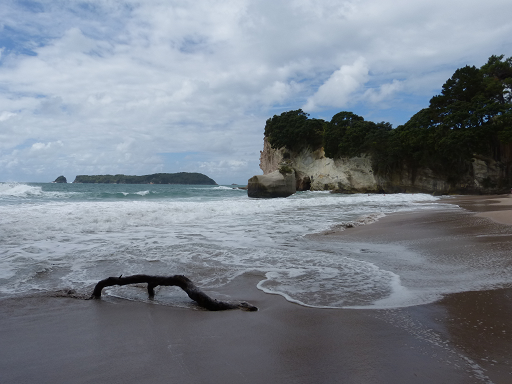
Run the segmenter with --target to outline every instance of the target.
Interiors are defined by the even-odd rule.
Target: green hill
[[[215,181],[202,173],[197,173],[178,172],[180,173],[161,173],[139,176],[133,176],[120,174],[114,175],[77,175],[73,183],[94,183],[117,184],[182,184],[205,185],[218,185]]]

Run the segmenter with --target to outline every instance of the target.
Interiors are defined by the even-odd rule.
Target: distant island
[[[178,172],[180,173],[161,173],[139,176],[135,176],[119,174],[115,175],[77,175],[73,183],[93,183],[116,184],[182,184],[205,185],[218,185],[215,181],[202,173],[197,173]]]

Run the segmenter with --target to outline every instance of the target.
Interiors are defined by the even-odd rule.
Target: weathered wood
[[[208,310],[213,311],[233,309],[240,309],[248,311],[257,311],[258,308],[246,302],[230,302],[220,301],[211,298],[194,285],[192,281],[183,275],[166,276],[136,275],[121,277],[112,277],[102,280],[97,283],[91,296],[91,298],[97,299],[101,298],[102,289],[109,286],[147,283],[147,288],[149,297],[154,297],[154,288],[158,286],[177,286],[184,290],[192,300],[196,301],[199,306]]]

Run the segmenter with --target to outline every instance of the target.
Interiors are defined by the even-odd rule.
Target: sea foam
[[[0,198],[5,197],[17,197],[19,198],[33,196],[39,196],[43,194],[41,187],[26,185],[28,184],[14,183],[0,183]]]
[[[400,245],[364,244],[316,241],[303,235],[336,228],[351,223],[367,224],[389,213],[409,210],[432,209],[438,206],[439,198],[421,194],[369,195],[337,195],[321,192],[300,192],[286,199],[249,199],[246,194],[228,187],[121,185],[56,185],[46,186],[3,183],[0,190],[12,200],[6,204],[0,203],[0,271],[0,296],[40,291],[47,292],[65,289],[89,292],[96,282],[107,277],[142,273],[162,275],[185,274],[204,288],[221,287],[244,273],[256,271],[265,277],[257,286],[266,292],[279,294],[294,302],[314,307],[387,307],[417,304],[433,299],[440,293],[479,285],[488,274],[479,279],[469,278],[474,272],[465,275],[467,282],[450,280],[417,254]],[[136,300],[141,299],[142,291],[130,288],[110,289],[113,296]],[[163,294],[162,302],[172,303],[174,296]],[[501,278],[494,274],[494,282],[499,284]]]

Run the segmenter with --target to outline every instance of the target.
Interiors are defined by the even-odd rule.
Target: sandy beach
[[[401,383],[511,383],[512,376],[512,287],[476,292],[464,292],[448,295],[432,304],[395,309],[370,310],[309,308],[290,303],[280,296],[266,294],[255,287],[262,275],[254,273],[241,276],[222,289],[208,292],[215,297],[249,301],[260,308],[258,312],[231,311],[213,312],[118,300],[82,300],[58,297],[11,298],[0,301],[0,383],[85,383],[98,382],[121,383],[173,383]],[[324,241],[347,241],[400,243],[416,249],[426,249],[441,260],[447,253],[452,257],[463,257],[468,250],[485,256],[486,252],[512,250],[512,199],[507,196],[468,196],[449,198],[445,201],[464,207],[465,211],[431,211],[390,215],[375,223],[321,236]],[[508,267],[512,272],[512,257]]]

